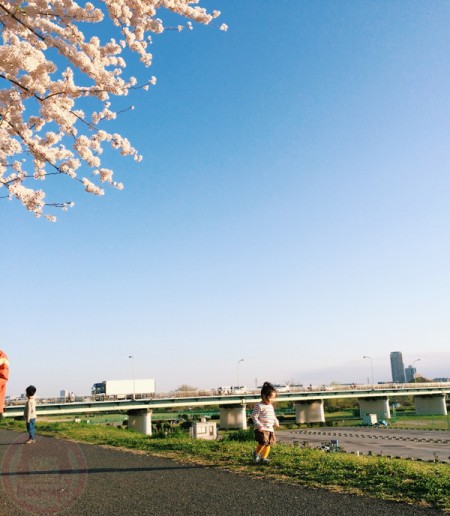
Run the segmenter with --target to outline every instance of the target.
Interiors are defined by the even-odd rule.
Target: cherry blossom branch
[[[97,183],[106,183],[120,190],[124,185],[113,180],[113,171],[103,167],[100,160],[104,145],[109,144],[123,155],[128,155],[138,162],[141,158],[128,140],[119,134],[107,132],[99,127],[132,107],[115,112],[111,107],[110,98],[129,94],[130,90],[147,89],[150,83],[156,83],[154,78],[142,85],[133,76],[126,80],[122,78],[126,65],[124,50],[128,49],[139,57],[145,68],[151,65],[152,56],[148,50],[150,34],[161,34],[166,30],[181,31],[185,25],[165,28],[157,15],[164,10],[177,14],[188,20],[186,26],[192,30],[192,22],[209,24],[220,14],[217,10],[210,13],[198,5],[199,0],[104,0],[95,6],[89,1],[83,7],[74,0],[55,1],[43,0],[21,4],[20,0],[0,1],[0,25],[3,45],[0,41],[0,78],[9,83],[9,88],[0,89],[0,186],[8,190],[8,199],[15,198],[38,217],[42,215],[43,206],[66,209],[69,203],[47,203],[42,189],[27,188],[24,184],[62,174],[83,184],[87,192],[103,196],[103,189],[86,177],[77,177],[77,171],[81,166],[91,171]],[[82,30],[82,22],[101,23],[107,14],[120,37],[102,43],[98,37],[93,36],[88,40]],[[90,101],[83,102],[83,98],[98,102],[103,107],[97,112]],[[88,80],[91,86],[81,86],[76,79],[81,76]],[[31,156],[33,173],[26,170],[27,163],[24,157]],[[66,61],[66,68],[56,77],[61,60]],[[48,57],[55,51],[61,56],[56,63]],[[226,30],[226,25],[222,24],[218,29]],[[25,115],[31,105],[31,115]],[[25,7],[10,7],[15,4]]]
[[[18,23],[23,26],[31,32],[37,37],[43,41],[46,39],[41,35],[36,32],[33,28],[29,27],[26,23],[21,20],[13,13],[8,10],[4,5],[0,3],[0,9],[3,9],[7,15],[11,17],[13,19]],[[24,12],[18,9],[17,12],[23,13]]]

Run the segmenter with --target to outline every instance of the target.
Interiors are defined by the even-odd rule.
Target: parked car
[[[231,389],[231,394],[243,395],[248,393],[248,390],[246,386],[233,386]]]
[[[290,391],[290,387],[286,384],[275,384],[274,386],[276,389],[278,393],[289,393]]]
[[[230,386],[221,386],[215,389],[214,388],[214,393],[218,395],[227,395],[232,394],[232,389],[234,389]]]
[[[249,392],[246,386],[222,386],[215,389],[214,388],[214,393],[220,395],[237,395],[248,394]]]

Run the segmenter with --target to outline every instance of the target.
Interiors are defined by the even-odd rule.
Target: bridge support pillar
[[[301,424],[304,423],[321,423],[325,422],[324,407],[324,401],[321,399],[317,400],[305,401],[301,401],[294,402],[295,411],[296,417],[296,422]]]
[[[383,420],[390,419],[391,415],[390,414],[389,399],[386,395],[386,397],[377,397],[363,398],[357,399],[360,407],[360,418],[368,414],[376,414],[379,420]]]
[[[445,394],[438,394],[436,395],[427,395],[415,396],[414,398],[416,410],[416,415],[447,415],[446,399]]]
[[[247,429],[246,404],[240,404],[238,405],[232,405],[220,406],[220,429]]]
[[[128,428],[140,433],[148,435],[152,435],[152,428],[151,419],[152,409],[138,409],[136,410],[128,410]]]

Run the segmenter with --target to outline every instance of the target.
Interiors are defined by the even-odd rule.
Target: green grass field
[[[46,423],[40,419],[37,426],[37,434],[101,445],[113,446],[200,464],[219,466],[242,474],[275,479],[308,486],[319,487],[341,492],[350,493],[432,507],[450,512],[450,465],[426,463],[380,457],[357,456],[343,453],[325,453],[321,451],[280,444],[276,446],[271,454],[272,462],[270,467],[266,468],[253,465],[250,459],[254,445],[251,431],[230,432],[220,441],[193,440],[182,434],[175,437],[158,438],[147,436],[111,426],[68,423]],[[24,431],[24,422],[3,419],[0,423],[0,428]]]
[[[396,418],[390,420],[390,425],[395,428],[413,429],[430,430],[450,430],[450,414],[446,416],[445,415],[439,416],[418,416],[414,414],[398,414]]]

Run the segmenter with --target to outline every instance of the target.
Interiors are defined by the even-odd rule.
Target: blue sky
[[[145,155],[142,164],[106,155],[126,189],[121,192],[110,190],[101,199],[79,192],[76,184],[48,183],[48,190],[60,200],[76,200],[76,206],[53,224],[35,218],[18,205],[4,200],[0,204],[1,267],[0,340],[11,361],[10,394],[20,394],[29,383],[35,383],[41,396],[55,395],[63,388],[85,395],[97,380],[131,378],[133,354],[137,378],[154,378],[161,392],[186,384],[204,388],[237,383],[237,361],[242,384],[293,381],[304,383],[366,382],[371,368],[364,355],[372,357],[375,381],[390,380],[389,352],[402,350],[406,366],[419,358],[418,370],[427,377],[450,376],[450,236],[450,31],[450,3],[442,1],[305,1],[269,3],[211,0],[204,5],[223,11],[220,20],[230,26],[226,34],[211,27],[195,27],[195,31],[169,32],[154,39],[151,73],[159,79],[155,87],[118,100],[118,106],[136,105],[118,118],[117,127]]]

